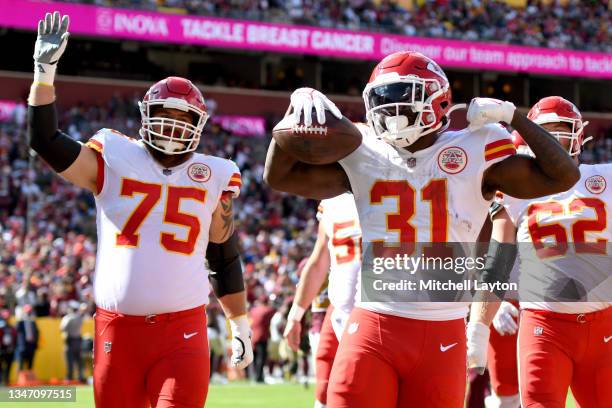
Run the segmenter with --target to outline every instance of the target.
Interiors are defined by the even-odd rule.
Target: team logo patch
[[[197,182],[205,182],[209,180],[211,176],[211,171],[210,167],[205,164],[201,163],[194,163],[189,166],[187,171],[190,178]]]
[[[453,146],[444,149],[439,153],[437,161],[440,168],[445,172],[451,174],[455,174],[460,172],[466,167],[468,160],[466,152],[460,147]]]
[[[589,177],[585,181],[585,186],[588,191],[594,194],[599,194],[603,193],[606,188],[607,184],[605,178],[600,175],[594,175]]]

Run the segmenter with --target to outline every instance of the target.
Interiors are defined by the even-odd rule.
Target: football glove
[[[232,336],[231,347],[232,348],[231,365],[239,369],[245,369],[253,360],[253,350],[251,340],[251,331],[246,314],[238,317],[230,319],[230,327]]]
[[[467,358],[468,368],[472,369],[476,369],[479,374],[483,374],[487,365],[487,357],[490,329],[484,324],[480,322],[469,322],[467,326]]]
[[[66,47],[69,36],[68,28],[69,24],[69,17],[65,14],[62,18],[57,11],[52,14],[48,12],[44,19],[39,21],[37,39],[35,45],[33,58],[35,62],[34,77],[35,82],[52,85],[54,80],[57,64]]]
[[[518,317],[519,313],[518,309],[512,304],[505,301],[501,303],[501,304],[492,322],[495,329],[500,335],[512,335],[516,333],[518,329],[518,325],[514,317]]]
[[[512,120],[514,113],[516,109],[513,103],[507,101],[503,101],[491,98],[482,98],[478,97],[472,99],[467,112],[467,119],[469,123],[469,129],[474,130],[478,129],[487,124],[502,122],[509,124]]]
[[[291,106],[293,109],[293,116],[296,124],[300,122],[300,118],[303,112],[305,126],[312,126],[312,110],[314,106],[319,124],[325,124],[325,110],[329,110],[336,118],[341,119],[342,115],[340,111],[333,102],[328,99],[324,94],[312,88],[299,88],[293,92],[290,98]]]

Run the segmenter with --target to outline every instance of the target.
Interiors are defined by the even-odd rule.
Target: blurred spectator
[[[276,311],[269,303],[267,296],[263,295],[256,302],[249,312],[250,316],[252,332],[252,339],[254,354],[254,366],[256,383],[264,383],[264,368],[267,363],[268,355],[268,342],[270,338],[270,322]]]
[[[87,308],[87,304],[80,304],[75,300],[69,302],[68,313],[62,319],[60,325],[60,330],[65,343],[65,355],[67,371],[66,380],[73,381],[74,368],[76,365],[78,372],[78,381],[84,384],[85,380],[83,369],[84,367],[81,354],[82,344],[82,337],[81,333],[83,322]]]
[[[16,349],[15,349],[17,364],[18,362],[18,370],[21,371],[25,368],[27,370],[32,370],[35,354],[38,347],[39,333],[38,327],[34,318],[32,311],[32,306],[29,304],[24,304],[22,311],[22,318],[18,320],[16,329],[17,333]]]
[[[17,340],[17,332],[15,328],[10,325],[9,319],[10,315],[8,310],[3,310],[0,316],[0,383],[7,387],[9,384],[9,378],[14,358],[15,349]]]
[[[286,323],[285,316],[287,312],[285,303],[278,308],[276,310],[270,321],[270,338],[268,348],[268,365],[270,374],[274,376],[275,367],[282,367],[280,353],[280,344],[283,337],[282,335],[284,331]]]

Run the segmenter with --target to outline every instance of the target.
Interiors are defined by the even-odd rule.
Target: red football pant
[[[578,315],[574,314],[561,314],[543,311],[531,310],[522,310],[519,332],[518,349],[521,404],[523,408],[564,408],[569,386],[579,408],[612,408],[612,341],[605,342],[612,336],[612,307],[592,313]]]
[[[327,310],[323,324],[321,329],[319,343],[316,355],[316,387],[315,394],[316,400],[324,404],[327,404],[327,392],[330,375],[338,347],[338,341],[331,322],[331,315],[334,307],[330,305]]]
[[[501,336],[492,325],[488,349],[488,368],[491,380],[491,387],[496,396],[512,396],[518,394],[519,390],[518,381],[517,352],[517,344],[518,334]],[[518,308],[518,301],[510,302]]]
[[[464,319],[445,321],[418,320],[382,314],[355,308],[352,312],[342,337],[332,369],[327,396],[327,407],[332,408],[394,408],[399,407],[462,408],[466,389],[466,332]]]
[[[126,316],[98,308],[95,317],[94,370],[94,391],[96,408],[144,408],[150,405],[157,408],[200,408],[204,406],[208,389],[209,371],[209,360],[205,308],[201,307],[180,312],[164,314],[147,319],[143,316]]]

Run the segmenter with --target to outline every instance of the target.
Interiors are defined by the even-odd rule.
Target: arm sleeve
[[[209,243],[207,248],[206,257],[210,270],[209,279],[215,295],[219,298],[229,294],[238,293],[245,290],[240,257],[238,237],[235,231],[228,240],[220,244],[213,243]]]
[[[82,145],[58,129],[57,113],[55,103],[46,105],[36,106],[29,105],[27,112],[27,130],[30,147],[35,151],[58,173],[62,172],[72,165],[79,155]]]

